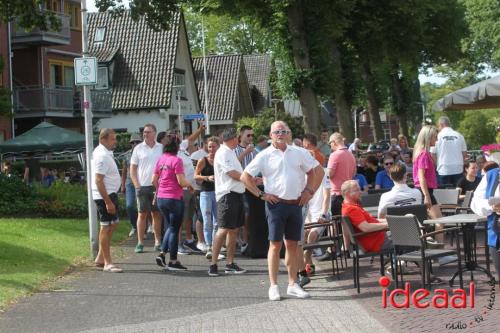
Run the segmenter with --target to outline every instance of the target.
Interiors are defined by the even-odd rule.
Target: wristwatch
[[[265,194],[265,192],[263,191],[259,191],[258,194],[259,199],[262,199]]]
[[[305,191],[309,192],[311,195],[314,195],[314,191],[308,187],[305,187],[304,190]]]

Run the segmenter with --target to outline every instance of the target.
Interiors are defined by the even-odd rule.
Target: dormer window
[[[104,42],[106,30],[106,27],[98,27],[95,32],[94,39],[94,43],[100,43]]]

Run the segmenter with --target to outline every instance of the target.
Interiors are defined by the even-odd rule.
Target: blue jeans
[[[205,239],[207,245],[212,246],[212,241],[215,237],[217,230],[217,206],[215,194],[215,191],[209,191],[211,192],[204,191],[200,191],[200,208],[203,218],[203,227]]]
[[[170,260],[173,261],[177,260],[178,242],[178,238],[180,227],[182,223],[183,214],[184,208],[184,203],[182,199],[178,200],[174,199],[158,198],[157,201],[158,207],[160,211],[164,218],[166,232],[165,232],[161,246],[161,250],[163,253],[170,252]]]
[[[137,220],[138,214],[136,206],[136,201],[135,188],[133,184],[134,183],[129,183],[128,185],[127,183],[125,190],[126,208],[127,214],[130,220],[130,222],[131,226],[135,229],[137,229]]]

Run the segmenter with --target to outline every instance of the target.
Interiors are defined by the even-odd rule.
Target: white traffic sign
[[[75,85],[93,85],[97,84],[97,59],[94,57],[87,57],[83,58],[74,58],[75,78]]]

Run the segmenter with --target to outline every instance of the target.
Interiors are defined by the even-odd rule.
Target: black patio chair
[[[410,214],[405,216],[387,215],[386,217],[391,233],[391,237],[394,247],[394,251],[398,264],[396,264],[396,287],[399,287],[398,282],[398,271],[400,272],[401,282],[404,283],[401,267],[400,268],[400,260],[423,263],[420,265],[422,287],[426,289],[427,283],[431,283],[430,275],[432,267],[431,259],[437,259],[441,257],[452,255],[457,255],[458,259],[458,266],[461,271],[460,242],[457,242],[457,250],[439,249],[427,249],[426,238],[444,232],[443,230],[427,233],[422,233],[419,223],[416,216]],[[456,231],[460,229],[459,227],[447,228],[447,231]],[[408,248],[415,248],[416,250],[408,252]],[[460,272],[460,281],[462,281],[462,276]]]
[[[361,195],[360,199],[362,207],[371,207],[378,206],[380,201],[380,196],[381,198],[382,193],[375,193],[373,194],[369,194]]]
[[[360,293],[359,270],[359,258],[371,258],[375,256],[380,256],[380,275],[383,276],[385,275],[384,268],[384,255],[388,255],[391,267],[391,272],[394,278],[394,273],[392,249],[388,249],[377,252],[369,252],[364,250],[357,240],[357,237],[371,234],[380,232],[381,231],[369,232],[355,232],[351,220],[346,216],[342,216],[342,225],[348,230],[343,230],[349,233],[350,246],[352,247],[353,253],[352,257],[353,261],[353,274],[354,288],[357,288],[357,293]]]

